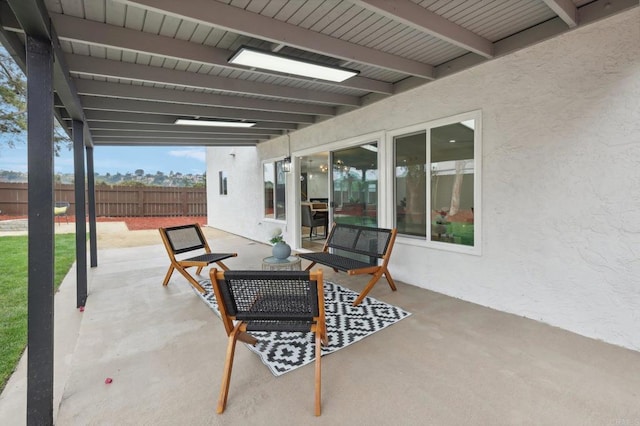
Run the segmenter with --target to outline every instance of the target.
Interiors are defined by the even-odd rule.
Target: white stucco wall
[[[207,225],[217,228],[258,241],[267,242],[273,229],[279,227],[286,231],[286,224],[263,219],[264,203],[262,192],[262,165],[255,147],[238,147],[234,148],[208,147],[206,151],[207,165]],[[219,171],[226,171],[228,178],[228,195],[219,195]]]
[[[307,199],[318,198],[327,198],[330,191],[329,188],[328,174],[320,172],[312,172],[311,176],[307,175]]]
[[[291,134],[292,151],[353,138],[366,133],[392,130],[473,110],[482,111],[482,256],[476,256],[417,247],[397,242],[390,268],[396,279],[486,306],[549,323],[587,336],[640,351],[640,204],[640,8],[577,29],[566,34],[333,119]],[[263,143],[257,148],[262,158],[285,154],[283,139]],[[254,222],[236,233],[251,235],[261,228]],[[260,181],[255,186],[257,193],[244,201],[253,204],[261,189]]]

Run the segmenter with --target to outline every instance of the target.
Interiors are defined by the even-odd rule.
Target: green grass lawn
[[[7,380],[14,370],[27,342],[27,292],[28,236],[7,236],[0,238],[0,378],[0,392],[4,388]],[[75,234],[55,234],[55,271],[54,284],[56,291],[75,260]]]

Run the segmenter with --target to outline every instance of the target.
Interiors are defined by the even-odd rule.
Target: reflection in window
[[[285,175],[282,161],[278,161],[274,163],[264,163],[263,167],[264,201],[264,217],[271,218],[282,220],[286,219],[285,202],[286,198],[285,181]]]
[[[468,120],[435,127],[426,126],[425,130],[395,137],[393,147],[395,155],[395,214],[396,226],[400,234],[446,243],[473,246],[475,242],[474,225],[474,195],[475,166],[474,153],[476,141],[475,120]]]
[[[473,246],[474,242],[473,208],[474,202],[474,120],[468,122],[456,123],[431,129],[430,142],[431,161],[430,165],[431,177],[431,208],[433,212],[431,228],[431,240]]]
[[[334,151],[332,155],[332,182],[333,199],[335,206],[333,210],[333,220],[338,223],[345,224],[355,224],[373,227],[377,226],[378,178],[378,149],[377,142],[372,141],[363,145],[350,147],[340,150]]]
[[[426,237],[426,213],[427,209],[426,196],[426,132],[423,131],[415,134],[399,136],[394,139],[395,151],[395,174],[396,184],[395,197],[397,229],[399,233],[416,236]]]

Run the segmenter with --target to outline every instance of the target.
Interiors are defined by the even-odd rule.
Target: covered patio
[[[183,281],[175,278],[167,290],[159,286],[168,263],[157,235],[144,248],[101,248],[99,269],[94,191],[94,148],[104,145],[202,145],[210,157],[208,188],[216,188],[216,177],[233,170],[224,202],[214,206],[218,193],[210,191],[209,225],[252,238],[269,226],[297,228],[297,156],[376,140],[377,160],[386,176],[375,196],[379,226],[395,227],[392,139],[447,124],[438,122],[472,114],[486,145],[474,158],[486,172],[474,203],[475,253],[443,249],[427,235],[418,245],[410,237],[398,246],[392,269],[401,286],[396,294],[378,285],[370,295],[412,312],[412,317],[326,358],[322,422],[370,424],[542,423],[553,424],[638,423],[638,371],[637,298],[637,126],[637,0],[522,0],[506,2],[337,0],[323,3],[273,0],[172,2],[164,0],[8,0],[1,3],[0,41],[26,72],[28,80],[29,212],[29,260],[29,357],[2,398],[2,419],[33,424],[164,423],[303,423],[311,416],[311,382],[302,368],[276,380],[249,352],[240,349],[226,414],[212,414],[226,339],[216,318]],[[77,261],[54,304],[52,268],[54,261],[53,122],[55,117],[74,141],[76,217],[89,217],[89,246],[84,222],[75,223]],[[230,57],[246,47],[360,72],[345,82],[329,82],[230,63]],[[264,217],[261,166],[270,161],[292,165],[294,173],[285,178],[289,217]],[[268,246],[210,228],[223,249],[238,249],[231,268],[258,268]],[[363,281],[327,276],[359,292]],[[225,126],[251,124],[254,128],[202,128],[203,121]],[[17,388],[17,401],[4,396]],[[601,164],[617,165],[601,172]]]
[[[640,390],[640,377],[631,373],[640,370],[640,354],[524,318],[507,314],[398,282],[398,292],[391,292],[387,286],[375,286],[370,296],[410,311],[413,315],[346,348],[323,358],[323,416],[313,417],[313,364],[275,378],[254,354],[243,346],[238,347],[227,409],[222,415],[214,414],[226,350],[226,336],[220,319],[201,301],[184,278],[176,273],[166,289],[161,284],[169,261],[156,231],[127,231],[121,225],[99,223],[101,267],[89,270],[89,295],[84,313],[75,309],[75,270],[69,273],[56,297],[54,422],[59,425],[82,424],[420,424],[635,424],[640,418],[637,400]],[[206,226],[205,233],[217,249],[240,253],[228,262],[231,268],[260,269],[261,259],[269,255],[271,247]],[[26,403],[26,363],[24,358],[0,399],[0,416],[3,424],[24,424]],[[367,280],[325,271],[326,279],[359,291]],[[112,384],[104,384],[107,377],[113,378]]]

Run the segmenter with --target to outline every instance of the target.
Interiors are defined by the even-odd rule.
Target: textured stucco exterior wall
[[[266,242],[275,227],[286,228],[283,224],[263,219],[262,170],[262,164],[255,147],[238,147],[234,148],[208,147],[206,151],[207,165],[207,225],[258,241]],[[219,195],[218,171],[226,171],[228,178],[228,195]]]
[[[584,335],[640,351],[640,189],[640,8],[583,27],[539,44],[291,134],[293,152],[378,131],[386,131],[475,110],[482,111],[482,256],[476,256],[418,247],[398,241],[389,269],[399,280],[493,308],[549,323]],[[286,153],[286,144],[282,138],[259,145],[258,154],[261,158]]]

